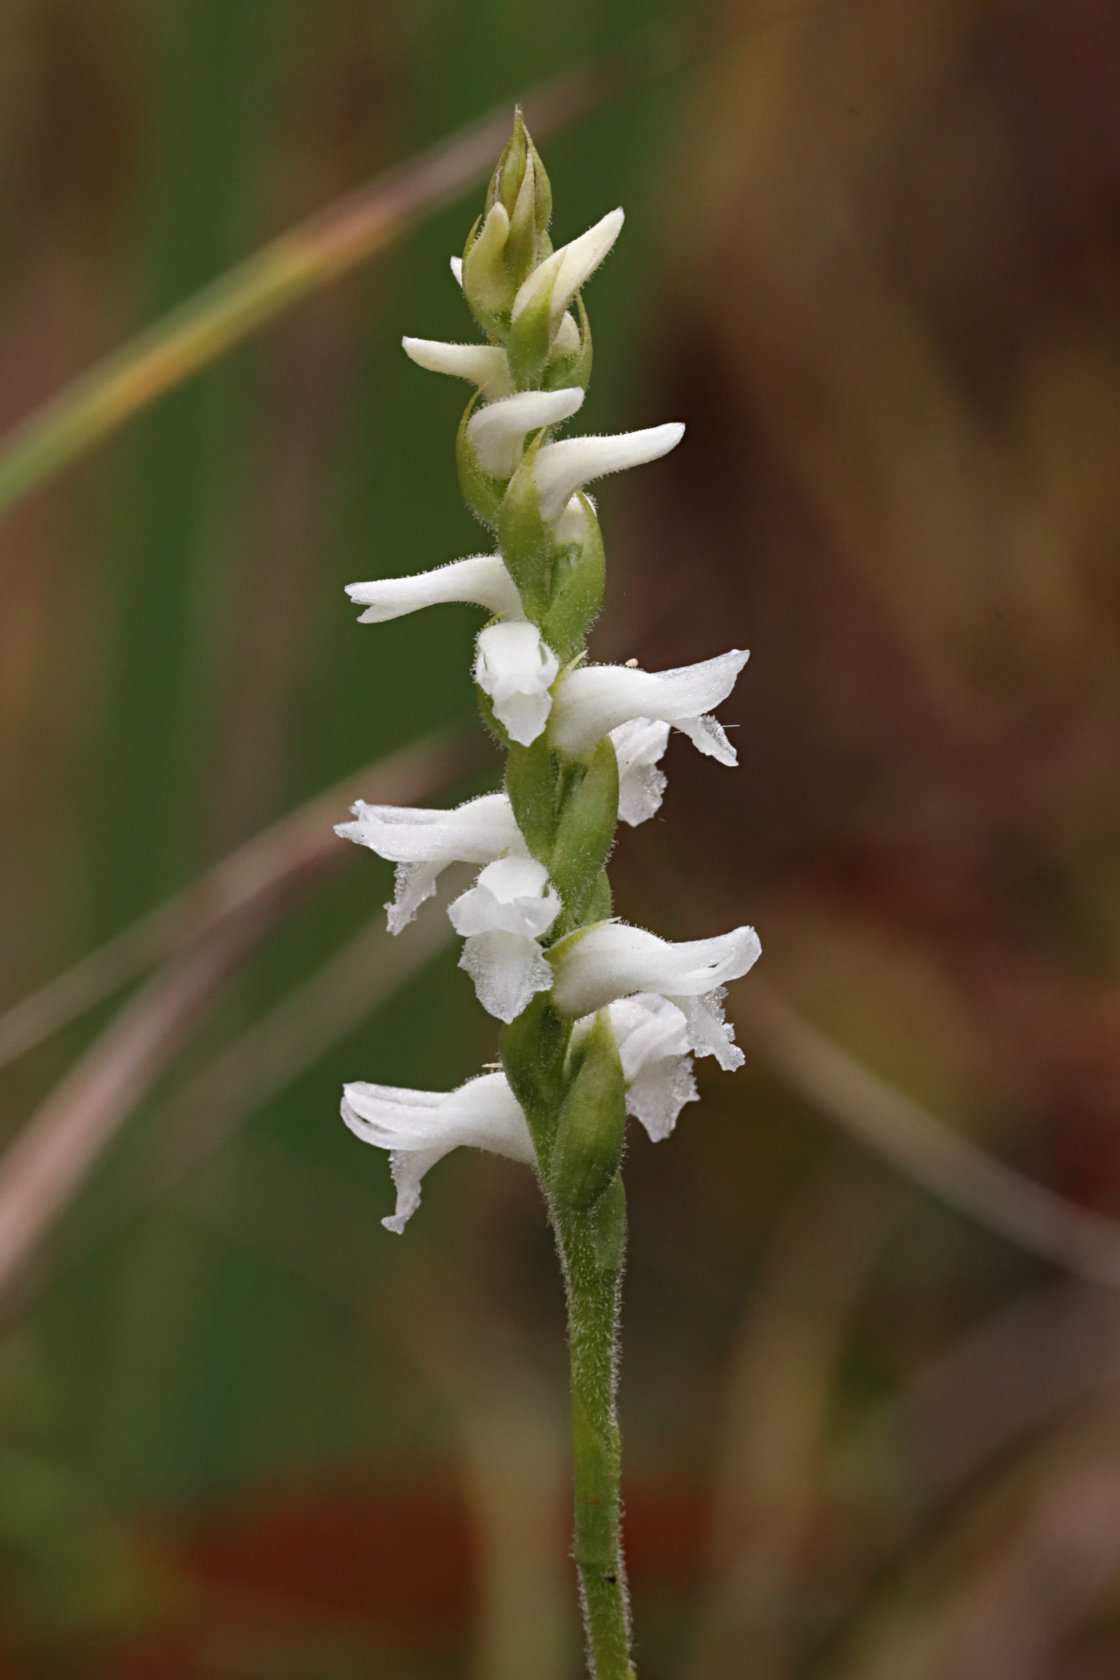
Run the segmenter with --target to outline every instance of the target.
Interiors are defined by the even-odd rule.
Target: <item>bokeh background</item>
[[[683,448],[600,495],[612,569],[597,655],[675,666],[739,643],[754,654],[733,702],[738,774],[672,745],[663,818],[620,842],[614,876],[623,912],[677,938],[756,923],[765,960],[728,1000],[749,1060],[734,1079],[702,1066],[703,1098],[664,1145],[632,1140],[623,1414],[628,1535],[643,1680],[1107,1680],[1120,1662],[1120,570],[1120,16],[1108,0],[735,0],[703,6],[576,0],[561,12],[497,0],[165,0],[4,0],[0,30],[0,422],[11,428],[91,364],[296,220],[538,83],[628,50],[623,68],[545,142],[562,240],[622,201],[626,234],[588,293],[597,350],[590,429],[688,421]],[[5,1275],[0,1303],[0,1671],[17,1680],[567,1680],[580,1662],[567,1541],[564,1351],[559,1283],[533,1182],[513,1164],[464,1153],[433,1172],[405,1239],[383,1233],[389,1173],[336,1119],[343,1078],[450,1087],[494,1055],[494,1039],[432,911],[398,948],[381,926],[389,868],[356,851],[303,876],[195,986],[193,1007],[118,1090],[84,1175]],[[359,630],[341,585],[440,563],[479,546],[455,486],[452,441],[465,392],[410,367],[400,335],[470,336],[447,260],[475,216],[475,189],[179,387],[4,514],[0,627],[0,1003],[16,1005],[312,797],[434,731],[473,727],[468,608]],[[182,981],[192,921],[171,922],[133,973],[0,1072],[4,1149],[42,1112],[62,1126]],[[498,760],[458,739],[395,770],[420,803],[492,787]]]

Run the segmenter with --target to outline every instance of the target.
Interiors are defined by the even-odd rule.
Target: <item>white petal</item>
[[[361,1140],[391,1151],[390,1163],[398,1194],[396,1214],[382,1222],[388,1229],[399,1232],[420,1201],[420,1181],[427,1169],[456,1146],[465,1145],[482,1148],[528,1164],[535,1163],[535,1153],[524,1117],[503,1074],[495,1073],[476,1078],[450,1093],[435,1093],[356,1082],[345,1086],[341,1115],[348,1128]]]
[[[641,1122],[654,1142],[669,1136],[683,1105],[698,1098],[691,1065],[689,1023],[683,1010],[670,1000],[654,994],[644,993],[613,1002],[608,1009],[627,1085],[626,1111]],[[590,1027],[595,1017],[587,1016],[575,1023],[572,1041],[575,1046]]]
[[[615,747],[619,774],[619,818],[631,826],[638,826],[656,814],[661,805],[666,785],[666,776],[657,766],[666,749],[669,733],[669,723],[646,717],[637,717],[611,730],[611,739]]]
[[[559,896],[549,882],[544,864],[522,853],[499,859],[482,870],[475,885],[449,905],[448,915],[456,932],[465,937],[496,931],[515,933],[533,940],[539,939],[551,927],[562,907]]]
[[[589,230],[545,259],[522,285],[514,301],[511,319],[516,320],[525,309],[550,293],[550,335],[555,335],[563,315],[576,293],[609,253],[623,225],[625,212],[619,207],[605,216]]]
[[[473,343],[458,344],[406,336],[402,340],[403,349],[414,363],[424,369],[466,379],[478,386],[485,399],[490,401],[507,396],[515,388],[506,354],[500,347]]]
[[[733,1071],[744,1063],[744,1053],[735,1045],[733,1031],[724,1018],[723,1007],[724,987],[718,986],[710,992],[697,996],[677,996],[674,1000],[685,1014],[688,1024],[690,1046],[696,1055],[713,1055],[724,1070]]]
[[[352,808],[357,821],[338,825],[335,832],[397,863],[395,900],[387,905],[389,930],[396,935],[413,920],[420,905],[435,893],[438,874],[451,862],[486,863],[523,844],[507,795],[499,793],[479,797],[449,811],[356,803]]]
[[[507,478],[514,472],[521,457],[524,440],[528,433],[560,422],[577,412],[585,398],[583,387],[570,387],[554,391],[524,391],[503,398],[476,410],[467,426],[467,437],[484,471],[496,477]]]
[[[552,970],[538,943],[517,933],[502,931],[491,931],[468,937],[465,942],[459,966],[466,971],[474,983],[478,1000],[491,1015],[508,1024],[523,1012],[534,994],[550,990],[553,978]]]
[[[556,692],[551,725],[552,740],[564,751],[574,754],[584,752],[621,724],[642,718],[667,722],[687,733],[700,750],[731,766],[737,759],[720,727],[704,713],[727,698],[749,656],[746,651],[734,649],[712,659],[658,673],[618,666],[584,666],[568,673]]]
[[[626,1095],[626,1111],[640,1122],[653,1142],[663,1141],[673,1130],[680,1112],[685,1105],[698,1099],[698,1092],[689,1055],[681,1055],[661,1059],[642,1071],[628,1087]]]
[[[358,620],[363,623],[380,623],[395,619],[430,605],[457,602],[473,603],[487,608],[491,613],[519,618],[524,616],[519,593],[500,555],[478,555],[468,557],[420,574],[405,577],[374,580],[346,586],[346,592],[354,603],[367,607]]]
[[[536,457],[535,476],[542,516],[548,521],[557,517],[574,491],[594,479],[658,459],[674,448],[683,436],[684,426],[679,423],[668,423],[653,428],[610,436],[592,436],[567,439],[543,445]]]
[[[452,255],[449,260],[452,273],[457,283],[461,288],[463,283],[462,270],[462,257],[458,255]]]
[[[395,937],[414,920],[421,905],[435,895],[441,867],[425,862],[399,862],[395,868],[395,898],[385,903],[388,931]]]
[[[544,730],[552,704],[550,689],[559,671],[559,660],[531,623],[509,622],[485,627],[478,638],[475,680],[492,701],[495,714],[513,740],[523,745],[530,745]]]
[[[761,948],[754,928],[743,927],[710,939],[679,943],[666,942],[648,931],[615,922],[600,923],[553,953],[556,975],[553,1000],[564,1013],[579,1017],[636,992],[656,992],[680,1005],[683,997],[698,997],[747,972],[759,956]]]
[[[586,536],[587,526],[587,514],[579,494],[573,494],[554,523],[553,534],[557,547],[574,546],[582,546]]]

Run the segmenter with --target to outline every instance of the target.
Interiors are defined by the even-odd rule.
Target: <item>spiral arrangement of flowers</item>
[[[439,602],[474,602],[491,616],[477,638],[474,677],[483,718],[507,754],[504,789],[446,811],[357,804],[339,833],[397,864],[396,895],[386,909],[393,934],[406,928],[452,862],[481,866],[475,883],[447,906],[478,1000],[501,1023],[501,1066],[447,1094],[357,1082],[346,1085],[341,1114],[354,1135],[389,1151],[398,1204],[384,1225],[399,1233],[419,1205],[421,1178],[446,1153],[466,1143],[534,1166],[549,1210],[565,1278],[571,1341],[576,1514],[575,1547],[592,1674],[606,1680],[632,1677],[628,1607],[621,1550],[616,1409],[618,1306],[625,1233],[625,1204],[620,1171],[627,1114],[660,1141],[696,1094],[691,1058],[710,1055],[729,1071],[743,1062],[721,1008],[723,985],[747,972],[761,951],[752,927],[679,944],[615,919],[606,867],[619,820],[636,827],[660,809],[667,781],[659,763],[673,727],[722,765],[735,766],[736,754],[711,711],[727,698],[749,656],[739,650],[666,672],[586,663],[586,637],[603,601],[604,545],[589,482],[658,459],[678,444],[685,428],[676,422],[615,436],[555,437],[583,404],[591,372],[591,333],[580,291],[612,248],[624,222],[620,208],[555,252],[548,237],[552,189],[519,113],[454,276],[487,343],[451,344],[406,337],[403,348],[420,367],[466,379],[476,387],[459,427],[456,456],[464,498],[495,539],[496,548],[414,576],[350,585],[363,622],[383,622]]]

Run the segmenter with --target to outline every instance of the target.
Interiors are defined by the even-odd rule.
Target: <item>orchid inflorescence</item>
[[[396,864],[396,895],[386,910],[394,935],[410,923],[451,863],[482,866],[474,884],[451,902],[447,915],[464,941],[461,960],[485,1009],[503,1023],[500,1067],[444,1094],[354,1082],[345,1087],[342,1116],[354,1134],[389,1151],[398,1207],[383,1224],[399,1233],[419,1204],[421,1178],[438,1159],[464,1143],[535,1166],[549,1209],[565,1274],[571,1328],[577,1498],[576,1549],[593,1672],[605,1680],[631,1675],[627,1607],[619,1544],[615,1345],[626,1213],[619,1172],[628,1113],[657,1141],[669,1135],[683,1106],[697,1097],[691,1058],[710,1055],[729,1071],[744,1060],[721,1011],[723,987],[753,966],[761,947],[751,927],[688,943],[672,943],[615,919],[605,867],[619,820],[636,827],[658,812],[666,785],[660,763],[673,727],[722,765],[735,765],[736,754],[712,712],[730,693],[748,654],[735,650],[691,666],[658,672],[585,662],[585,637],[602,604],[605,565],[601,533],[588,482],[657,459],[677,445],[685,429],[676,422],[617,436],[555,439],[554,430],[580,410],[591,373],[591,337],[580,290],[612,248],[623,224],[619,209],[558,251],[549,242],[552,189],[519,112],[462,259],[451,266],[487,344],[450,344],[405,337],[404,350],[421,367],[466,379],[476,386],[458,431],[458,468],[465,501],[496,538],[496,552],[464,558],[423,574],[349,586],[363,622],[381,623],[438,602],[474,602],[492,616],[477,638],[474,677],[483,717],[508,755],[504,789],[445,811],[359,804],[337,832]]]

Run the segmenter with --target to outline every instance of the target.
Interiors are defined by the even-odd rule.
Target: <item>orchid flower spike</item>
[[[550,738],[558,748],[574,755],[589,749],[602,735],[634,720],[659,720],[686,733],[700,752],[732,767],[738,762],[723,728],[707,712],[727,698],[749,656],[746,651],[734,650],[691,666],[653,673],[622,666],[589,666],[570,671],[557,688],[552,707]]]
[[[453,1149],[466,1144],[534,1166],[536,1156],[525,1118],[503,1073],[491,1073],[472,1079],[451,1093],[437,1093],[358,1082],[345,1084],[341,1110],[343,1121],[357,1138],[390,1151],[390,1166],[397,1193],[396,1213],[381,1220],[385,1228],[399,1235],[420,1203],[420,1183],[427,1170]]]
[[[722,987],[747,973],[762,952],[755,929],[743,926],[729,933],[703,940],[680,943],[666,942],[650,932],[616,922],[603,922],[564,941],[550,954],[556,976],[552,997],[557,1008],[569,1016],[582,1016],[638,992],[655,992],[676,1004],[687,1020],[689,1045],[696,1055],[714,1055],[723,1069],[734,1070],[744,1059],[722,1014]]]
[[[508,851],[524,848],[508,797],[502,792],[479,797],[448,811],[356,803],[352,808],[356,821],[335,826],[337,835],[367,847],[378,855],[397,864],[395,899],[387,905],[389,932],[397,934],[414,919],[421,904],[434,895],[439,874],[452,862],[487,864]]]
[[[512,618],[524,617],[520,595],[507,570],[500,554],[471,556],[422,573],[405,577],[380,579],[346,586],[346,593],[354,603],[368,608],[359,617],[360,623],[383,623],[430,605],[458,602],[474,604],[487,608],[491,614]]]
[[[454,443],[459,482],[468,508],[495,536],[497,552],[471,556],[423,573],[348,586],[365,622],[382,622],[439,602],[472,602],[492,615],[477,637],[472,672],[483,717],[508,753],[503,790],[443,812],[358,804],[338,832],[397,864],[396,896],[387,909],[394,934],[410,921],[451,862],[474,863],[477,878],[449,904],[448,918],[463,942],[460,962],[485,1010],[501,1023],[501,1068],[443,1094],[353,1082],[344,1087],[343,1118],[355,1135],[388,1151],[398,1200],[385,1226],[398,1233],[419,1203],[421,1180],[430,1166],[461,1143],[503,1154],[535,1167],[560,1252],[571,1331],[573,1414],[578,1424],[576,1557],[593,1673],[632,1674],[617,1472],[617,1310],[626,1237],[621,1167],[629,1115],[656,1141],[669,1136],[684,1105],[697,1099],[693,1057],[711,1055],[727,1070],[744,1060],[721,1010],[725,985],[750,970],[761,948],[751,927],[677,945],[613,919],[608,863],[619,822],[636,827],[658,813],[667,783],[661,764],[672,728],[687,734],[701,753],[732,766],[737,757],[713,712],[730,694],[748,656],[737,649],[689,666],[657,672],[585,664],[587,635],[603,603],[607,561],[597,511],[585,487],[601,477],[661,458],[681,440],[683,425],[669,423],[607,437],[553,435],[581,411],[592,370],[592,336],[582,291],[613,246],[624,220],[618,209],[554,252],[549,233],[553,199],[547,173],[518,112],[476,220],[452,269],[483,340],[473,345],[406,337],[403,348],[416,365],[474,385]]]

